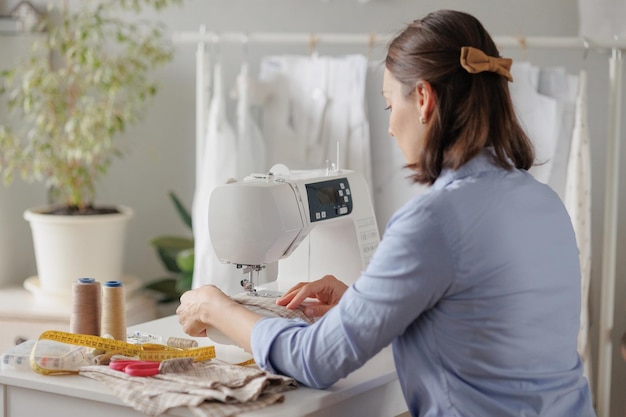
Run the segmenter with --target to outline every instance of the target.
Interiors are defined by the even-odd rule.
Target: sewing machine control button
[[[344,202],[349,202],[349,197],[348,196],[344,196]]]
[[[321,217],[320,213],[318,212],[315,213],[316,220],[319,220]]]
[[[344,194],[343,190],[338,190],[338,195],[340,196],[344,196]]]
[[[322,219],[326,218],[326,211],[322,211],[321,214]]]
[[[346,207],[339,207],[336,212],[337,212],[338,215],[343,215],[348,213],[348,208]]]
[[[339,184],[341,189],[345,189],[345,184],[343,183],[341,183]]]
[[[348,187],[345,191],[346,195],[350,195],[351,193],[349,188]]]

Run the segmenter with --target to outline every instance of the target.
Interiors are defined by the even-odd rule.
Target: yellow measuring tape
[[[192,358],[196,361],[203,361],[213,359],[216,357],[214,346],[208,346],[182,349],[158,344],[133,344],[118,340],[89,335],[77,334],[59,331],[50,330],[42,333],[37,341],[50,340],[66,344],[87,347],[106,352],[114,352],[120,355],[136,357],[140,360],[159,362],[170,359],[181,358]],[[31,351],[30,358],[30,363],[31,367],[35,372],[46,375],[58,374],[79,373],[75,370],[49,369],[41,366],[37,363],[36,356],[37,343],[36,342]],[[254,361],[247,361],[238,365],[249,364]]]

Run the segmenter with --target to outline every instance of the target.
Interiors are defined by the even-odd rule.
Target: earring
[[[426,124],[426,119],[422,116],[420,116],[419,120],[421,124]]]

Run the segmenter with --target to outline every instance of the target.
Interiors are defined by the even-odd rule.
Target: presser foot
[[[241,286],[246,290],[247,295],[251,296],[262,297],[273,298],[277,298],[283,295],[283,293],[279,291],[268,290],[264,289],[259,289],[257,290],[254,286],[253,282],[247,279],[243,279],[241,282]]]

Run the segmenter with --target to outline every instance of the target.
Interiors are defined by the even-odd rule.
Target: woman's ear
[[[417,103],[421,116],[424,120],[429,121],[433,111],[435,104],[435,94],[431,84],[426,81],[421,80],[417,83],[415,88],[416,92]]]

